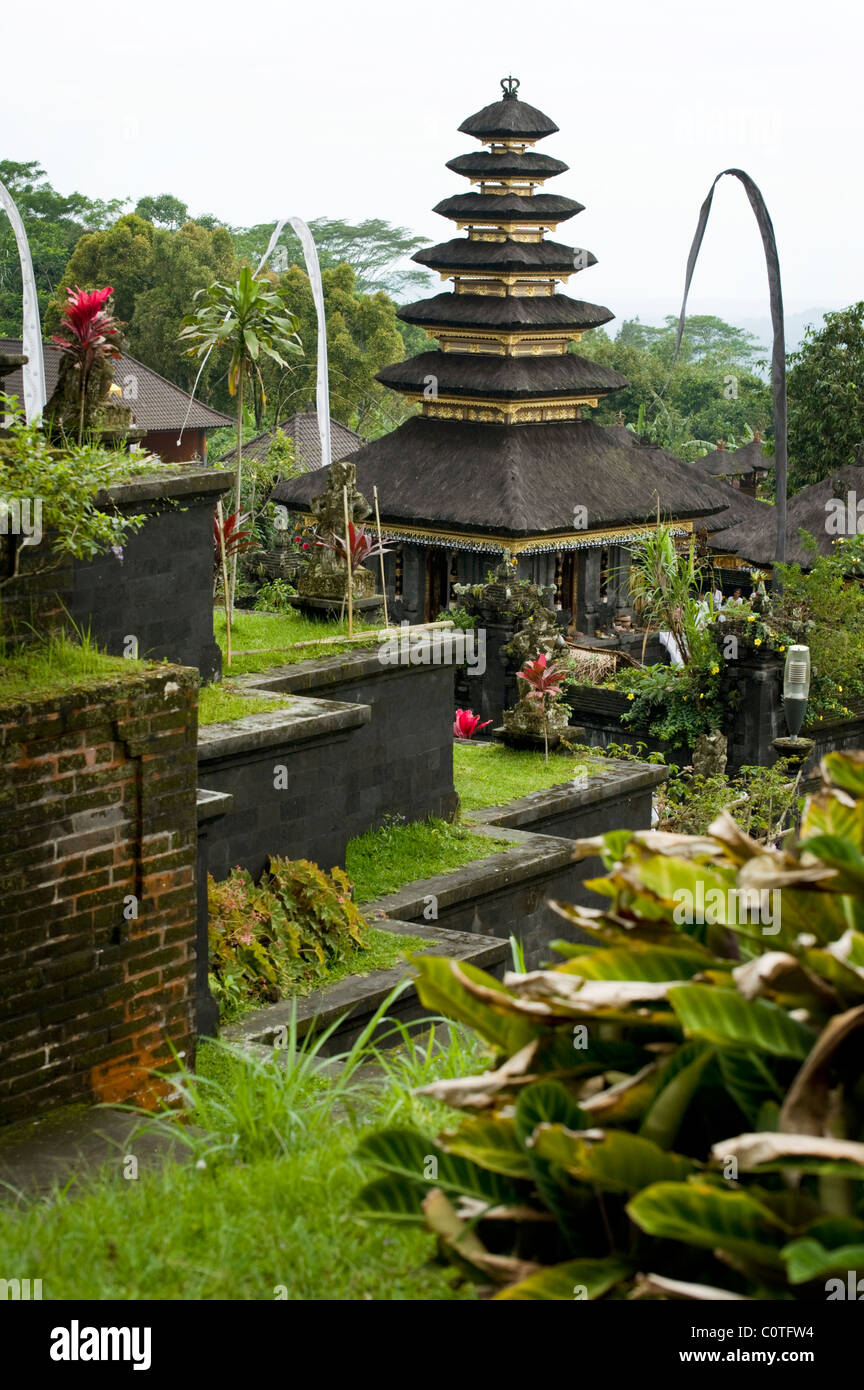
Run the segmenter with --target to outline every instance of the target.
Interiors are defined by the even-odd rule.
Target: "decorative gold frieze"
[[[476,278],[453,274],[455,293],[460,294],[475,294],[502,297],[526,297],[549,296],[555,294],[555,279],[533,280],[515,276],[509,276]]]
[[[582,406],[597,407],[599,394],[568,397],[540,398],[517,400],[503,400],[499,398],[471,398],[450,394],[441,394],[433,398],[427,398],[420,392],[405,393],[406,400],[420,404],[422,413],[429,418],[456,419],[484,423],[511,424],[582,419]]]
[[[490,227],[494,227],[496,231],[515,240],[532,241],[541,241],[547,231],[555,231],[559,224],[560,219],[523,218],[518,221],[510,220],[500,220],[490,214],[490,217],[474,216],[468,220],[460,220],[456,222],[457,230],[467,230],[473,239],[484,239],[473,234],[479,230],[484,231]]]
[[[574,330],[546,331],[541,334],[522,331],[512,332],[484,332],[473,328],[460,329],[424,327],[427,337],[438,339],[441,352],[465,352],[507,356],[563,355],[567,352],[569,343],[581,341],[582,333]]]

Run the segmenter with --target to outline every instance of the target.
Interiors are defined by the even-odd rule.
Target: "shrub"
[[[352,900],[352,887],[344,871],[336,867],[329,875],[309,861],[272,858],[258,885],[244,868],[236,867],[222,883],[208,878],[208,928],[210,960],[210,986],[224,1016],[233,1017],[244,1005],[275,1001],[291,981],[323,974],[326,968],[344,959],[349,950],[364,948],[365,921]]]
[[[864,1272],[864,1098],[860,1062],[864,1019],[864,754],[833,754],[822,761],[823,788],[806,803],[801,841],[782,850],[748,839],[727,814],[715,821],[710,839],[617,831],[580,843],[578,854],[602,856],[606,874],[587,885],[610,900],[605,912],[556,905],[562,916],[591,940],[559,944],[565,960],[552,969],[506,975],[503,983],[463,962],[424,956],[417,961],[421,1002],[478,1031],[490,1050],[488,1071],[426,1086],[419,1092],[467,1112],[434,1143],[409,1128],[381,1130],[362,1141],[359,1155],[382,1173],[357,1198],[362,1217],[428,1225],[437,1234],[441,1255],[503,1300],[658,1297],[824,1300],[851,1271]],[[774,912],[771,934],[741,906],[755,889],[782,893],[782,915]],[[712,908],[689,919],[679,911],[682,895],[698,902],[700,893]]]
[[[258,590],[254,607],[259,611],[286,611],[293,608],[290,599],[297,594],[296,588],[283,578],[276,578],[262,585]]]

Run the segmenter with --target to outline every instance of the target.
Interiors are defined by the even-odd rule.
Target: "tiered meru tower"
[[[439,346],[380,371],[377,379],[418,405],[418,413],[401,426],[351,455],[362,493],[377,485],[384,528],[400,545],[389,561],[388,583],[398,611],[412,619],[435,616],[448,602],[454,582],[478,582],[506,550],[519,557],[519,576],[555,584],[559,606],[586,630],[625,600],[621,548],[648,529],[658,509],[688,528],[693,519],[723,505],[702,474],[659,450],[643,447],[628,430],[599,427],[588,417],[600,398],[628,384],[623,376],[572,351],[584,333],[613,319],[609,309],[571,297],[559,287],[597,261],[591,253],[550,239],[583,205],[545,190],[546,182],[567,170],[565,163],[535,150],[536,143],[559,129],[545,114],[517,98],[518,81],[506,78],[503,97],[464,121],[460,128],[485,148],[450,160],[446,167],[469,180],[472,190],[445,199],[434,208],[464,234],[417,253],[414,259],[453,283],[452,289],[398,310],[403,321],[420,326]],[[324,485],[314,472],[277,486],[272,498],[300,511]]]

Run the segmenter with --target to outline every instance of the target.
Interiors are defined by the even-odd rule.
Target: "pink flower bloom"
[[[488,720],[481,723],[480,717],[469,710],[457,709],[453,727],[453,733],[456,738],[465,740],[472,738],[479,728],[484,728],[493,721]]]

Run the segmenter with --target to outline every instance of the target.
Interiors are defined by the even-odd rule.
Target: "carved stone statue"
[[[322,539],[345,536],[345,510],[343,489],[347,488],[348,518],[356,527],[370,515],[370,505],[356,487],[356,466],[349,462],[338,462],[329,467],[327,489],[309,502],[314,517],[317,535]],[[297,581],[298,594],[304,597],[341,600],[347,597],[347,568],[343,557],[327,547],[316,546]],[[352,568],[352,597],[360,599],[375,595],[376,581],[374,573],[360,564]]]

